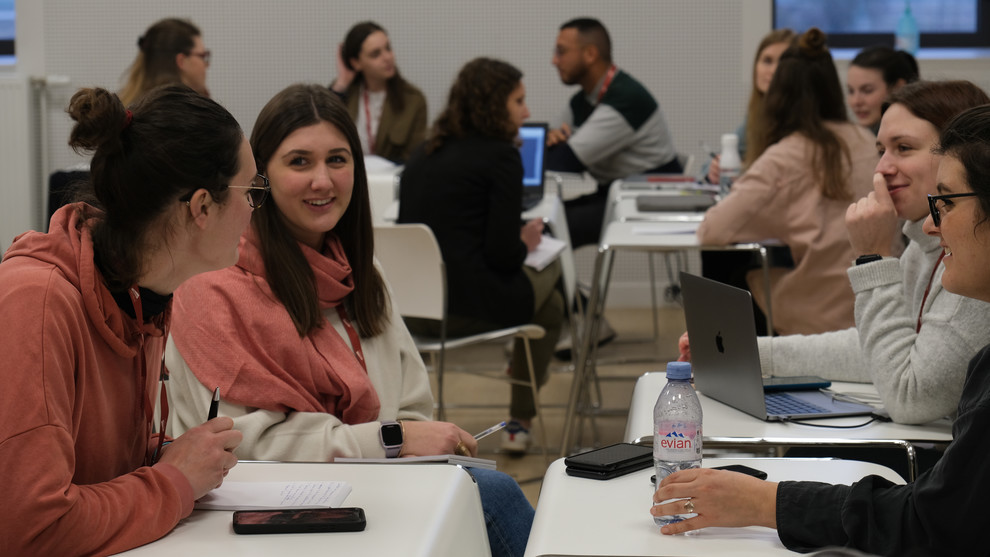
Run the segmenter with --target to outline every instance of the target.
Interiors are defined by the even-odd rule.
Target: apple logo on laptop
[[[715,342],[718,352],[724,354],[725,350],[724,349],[723,338],[719,330],[715,338]]]

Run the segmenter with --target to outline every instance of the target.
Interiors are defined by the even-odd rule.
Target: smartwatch
[[[884,258],[878,254],[868,254],[859,256],[855,261],[855,265],[861,265],[872,262],[881,260]]]
[[[394,458],[399,456],[403,443],[403,430],[401,424],[395,421],[382,422],[380,429],[380,438],[382,445],[385,450],[387,458]]]

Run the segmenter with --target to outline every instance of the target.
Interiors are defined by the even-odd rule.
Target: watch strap
[[[875,261],[883,260],[883,256],[876,254],[866,254],[858,257],[855,261],[855,265],[861,265]]]

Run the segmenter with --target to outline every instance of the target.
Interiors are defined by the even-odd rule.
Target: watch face
[[[385,424],[381,426],[381,436],[383,444],[385,447],[400,445],[403,443],[402,426],[396,423],[391,424]]]

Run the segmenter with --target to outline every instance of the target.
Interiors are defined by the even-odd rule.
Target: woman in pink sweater
[[[91,182],[82,202],[63,207],[53,216],[48,233],[28,232],[16,238],[0,265],[0,351],[5,363],[0,368],[0,483],[0,555],[104,555],[126,550],[162,537],[192,511],[193,501],[218,486],[237,459],[232,452],[242,440],[229,418],[218,418],[193,428],[167,445],[156,431],[163,432],[168,412],[166,404],[156,420],[155,408],[162,382],[164,344],[170,319],[171,292],[193,274],[229,266],[237,260],[237,242],[268,187],[257,175],[252,152],[235,119],[216,103],[181,85],[154,90],[127,111],[117,96],[102,89],[82,89],[73,96],[68,111],[76,122],[69,143],[78,151],[93,152]]]

